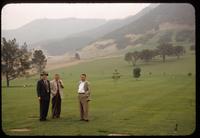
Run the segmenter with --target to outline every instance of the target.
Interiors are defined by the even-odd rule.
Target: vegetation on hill
[[[128,46],[128,42],[129,44],[133,44],[135,45],[139,43],[141,44],[145,44],[145,43],[156,35],[159,35],[163,30],[160,30],[160,25],[164,24],[165,23],[169,23],[176,25],[176,24],[181,25],[187,25],[192,27],[190,28],[194,28],[195,24],[195,17],[194,8],[189,4],[162,4],[157,7],[135,21],[112,32],[101,38],[104,39],[115,39],[117,44],[117,47],[120,49],[124,48]],[[177,33],[176,37],[178,42],[181,38],[181,40],[185,40],[189,39],[190,41],[194,40],[194,38],[195,34],[194,29],[190,30],[184,30],[186,28],[182,28],[184,29],[182,30]],[[165,39],[169,41],[169,42],[172,41],[172,36],[174,32],[171,31],[167,29],[168,30],[164,30],[164,34],[160,36],[160,37]],[[128,34],[133,34],[138,35],[140,34],[143,35],[132,43],[125,38],[125,34],[126,36]],[[148,31],[152,31],[152,33],[148,33]]]
[[[179,59],[181,55],[185,54],[185,52],[186,52],[184,47],[182,46],[173,46],[172,44],[164,42],[163,42],[158,45],[156,49],[144,49],[140,51],[129,52],[125,54],[125,58],[124,56],[125,61],[130,62],[128,63],[132,62],[132,65],[135,66],[137,61],[139,60],[139,59],[144,61],[147,62],[151,61],[154,57],[159,56],[161,57],[163,62],[167,61],[166,60],[166,56],[176,56],[178,60]]]

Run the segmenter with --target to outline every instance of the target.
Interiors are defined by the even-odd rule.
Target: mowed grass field
[[[175,58],[167,58],[166,64],[161,62],[163,61],[156,59],[149,63],[145,63],[141,62],[138,64],[142,70],[140,80],[136,80],[132,76],[132,66],[125,62],[123,57],[96,60],[91,62],[82,63],[77,65],[49,72],[49,79],[52,80],[55,73],[59,73],[65,85],[64,92],[64,98],[62,101],[61,119],[51,119],[51,107],[49,111],[47,122],[39,122],[38,118],[39,114],[39,103],[36,94],[36,84],[39,76],[35,76],[30,78],[22,78],[11,81],[11,88],[5,88],[5,81],[2,81],[2,123],[3,131],[8,135],[99,135],[118,134],[141,135],[189,135],[194,132],[196,123],[195,100],[195,54],[188,54],[178,60]],[[92,95],[89,110],[90,122],[83,122],[79,121],[79,108],[77,96],[77,83],[79,80],[79,75],[82,73],[86,73],[91,84]],[[113,81],[111,77],[114,69],[119,69],[118,70],[122,76],[117,82]],[[30,130],[26,132],[14,132],[10,130],[17,128],[26,128]],[[25,84],[33,86],[27,87],[20,87]],[[177,131],[174,130],[177,123],[178,125]],[[191,72],[192,76],[186,75]],[[150,71],[153,75],[148,75]]]

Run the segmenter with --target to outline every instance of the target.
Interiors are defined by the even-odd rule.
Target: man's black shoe
[[[40,121],[46,121],[46,119],[40,119]]]

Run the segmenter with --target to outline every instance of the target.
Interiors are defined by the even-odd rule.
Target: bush
[[[189,71],[188,76],[192,76],[192,72],[191,74]]]
[[[117,80],[120,78],[120,74],[116,68],[113,74],[112,79]]]
[[[138,78],[139,78],[141,74],[140,75],[141,69],[142,68],[137,67],[133,69],[133,77],[137,79]]]

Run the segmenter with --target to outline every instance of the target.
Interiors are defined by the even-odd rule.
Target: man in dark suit
[[[50,88],[50,83],[48,79],[47,80],[48,73],[44,71],[43,73],[42,71],[41,78],[37,83],[37,93],[40,105],[40,121],[46,121],[46,118],[48,113],[50,98],[51,89]]]

